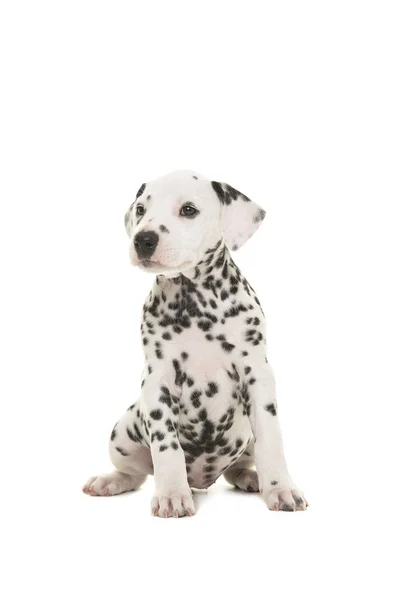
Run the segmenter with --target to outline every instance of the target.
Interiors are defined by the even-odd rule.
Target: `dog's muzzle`
[[[151,257],[155,251],[159,240],[159,236],[156,232],[152,231],[145,232],[140,232],[135,236],[134,241],[134,247],[136,252],[139,259],[147,259]]]

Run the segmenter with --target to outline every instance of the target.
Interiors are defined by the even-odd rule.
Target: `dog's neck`
[[[214,247],[207,250],[202,259],[192,268],[169,278],[163,275],[158,275],[156,279],[155,285],[162,289],[167,289],[173,287],[180,287],[183,285],[192,285],[196,287],[202,287],[206,289],[211,289],[213,282],[219,287],[218,281],[228,278],[231,274],[232,268],[237,269],[231,257],[229,250],[221,239]]]
[[[172,327],[172,332],[166,331],[163,336],[165,340],[171,339],[171,335],[182,333],[184,329],[190,327],[193,319],[197,319],[197,326],[206,333],[206,339],[213,338],[209,331],[218,320],[214,313],[220,306],[223,311],[223,316],[220,321],[220,325],[224,327],[225,319],[254,308],[254,306],[246,301],[254,299],[259,304],[251,287],[241,274],[239,269],[232,259],[228,249],[224,243],[220,243],[209,251],[189,273],[182,273],[172,278],[168,278],[162,275],[157,276],[155,283],[143,307],[143,320],[145,326],[142,333],[147,341],[146,328],[152,327],[153,320],[158,318],[158,325],[162,328]]]

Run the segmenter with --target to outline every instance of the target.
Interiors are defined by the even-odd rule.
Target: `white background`
[[[386,1],[218,2],[81,2],[2,2],[0,15],[1,93],[1,293],[2,518],[1,539],[5,543],[4,598],[130,598],[271,597],[304,599],[377,597],[398,599],[399,474],[399,160],[400,156],[399,3]],[[232,491],[224,481],[196,497],[197,514],[193,519],[163,520],[150,517],[151,480],[138,492],[112,498],[90,498],[80,490],[87,477],[111,468],[106,450],[111,427],[138,395],[142,360],[138,331],[142,304],[152,278],[130,267],[123,216],[141,183],[180,167],[192,169],[237,187],[268,210],[264,225],[235,258],[259,295],[268,317],[268,356],[276,374],[280,415],[290,471],[311,504],[307,514],[270,513],[258,496]]]

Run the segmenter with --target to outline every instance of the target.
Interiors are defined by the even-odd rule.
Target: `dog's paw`
[[[143,481],[144,477],[138,475],[122,473],[118,471],[112,473],[90,478],[83,487],[82,491],[86,494],[93,496],[110,496],[123,493],[123,492],[135,490],[140,486]]]
[[[235,487],[236,487],[244,491],[251,492],[259,492],[259,481],[257,472],[249,469],[244,469],[238,476],[235,481]]]
[[[195,513],[195,509],[190,487],[181,492],[177,490],[165,493],[160,493],[156,490],[151,502],[151,507],[152,515],[164,518],[173,517],[193,516]]]
[[[274,488],[263,494],[263,495],[269,509],[273,511],[284,511],[288,512],[303,511],[309,506],[303,494],[299,490],[294,488],[290,489],[286,488]]]

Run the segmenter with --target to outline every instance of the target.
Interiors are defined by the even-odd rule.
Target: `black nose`
[[[155,250],[159,239],[158,233],[151,231],[141,232],[136,235],[134,239],[134,246],[136,251],[139,258],[147,258],[151,257]]]

